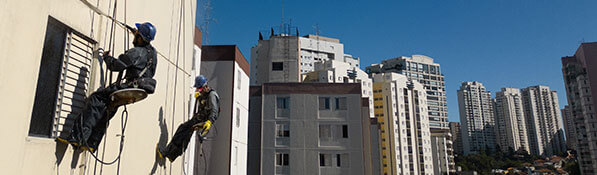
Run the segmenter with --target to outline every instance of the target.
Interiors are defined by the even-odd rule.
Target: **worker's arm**
[[[138,52],[136,48],[135,48],[127,50],[124,54],[121,54],[117,59],[109,55],[104,56],[104,60],[106,63],[108,69],[112,71],[122,71],[129,67],[133,65],[133,58],[137,58],[138,54],[136,53]]]
[[[219,113],[219,98],[218,94],[214,91],[213,91],[209,93],[209,103],[211,111],[210,112],[210,116],[207,118],[213,123],[217,120]]]

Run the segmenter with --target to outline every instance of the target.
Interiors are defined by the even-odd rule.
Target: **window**
[[[338,110],[346,110],[347,106],[346,105],[346,97],[336,97],[335,100],[335,109]]]
[[[288,109],[289,107],[289,97],[277,97],[277,108],[280,109]]]
[[[288,166],[289,164],[289,154],[287,153],[276,153],[276,166]]]
[[[240,109],[238,108],[236,108],[236,126],[237,128],[240,127]]]
[[[234,146],[234,164],[236,167],[238,160],[238,147],[236,146]]]
[[[276,136],[279,137],[289,137],[289,124],[276,124]]]
[[[346,125],[342,125],[342,137],[344,138],[348,138],[348,126]]]
[[[272,62],[272,71],[282,71],[283,69],[283,62]]]
[[[242,75],[240,70],[238,70],[237,73],[237,89],[241,89],[242,80],[242,76],[240,75]]]
[[[329,110],[330,108],[330,98],[328,97],[319,97],[319,110]]]
[[[95,42],[87,37],[73,30],[64,24],[49,16],[42,55],[37,82],[37,85],[29,129],[29,136],[50,137],[58,137],[61,133],[64,127],[72,127],[69,121],[81,112],[85,104],[84,100],[86,96],[90,78],[89,74],[91,70],[93,49]]]
[[[321,156],[319,156],[320,162],[320,166],[331,166],[331,155],[329,154],[324,154],[320,153],[319,155]]]
[[[327,140],[331,139],[331,125],[319,125],[319,136],[320,140]]]

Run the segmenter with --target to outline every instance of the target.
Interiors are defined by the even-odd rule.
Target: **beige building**
[[[511,149],[513,151],[523,150],[530,154],[530,151],[524,114],[524,109],[522,100],[522,96],[519,89],[513,88],[502,88],[500,92],[497,92],[493,103],[494,109],[496,128],[496,140],[503,152],[507,152]]]
[[[248,130],[249,76],[249,64],[240,51],[235,45],[202,45],[201,72],[209,80],[208,85],[217,91],[220,98],[220,112],[219,117],[214,126],[214,130],[208,134],[205,143],[211,143],[201,147],[197,147],[196,153],[203,153],[205,157],[196,156],[195,161],[197,166],[195,174],[247,174],[247,158]]]
[[[422,174],[429,175],[434,174],[434,166],[432,152],[432,145],[429,121],[427,115],[427,104],[425,90],[421,84],[415,81],[409,80],[405,75],[394,73],[373,74],[374,85],[373,86],[374,111],[379,125],[381,142],[380,142],[382,162],[380,162],[383,169],[383,174]]]
[[[533,86],[522,89],[522,96],[527,127],[527,132],[529,140],[530,153],[534,155],[549,156],[560,154],[566,151],[564,140],[564,136],[557,94],[555,91],[551,91],[549,87],[545,86]]]
[[[495,133],[495,125],[493,109],[490,92],[486,90],[482,83],[474,81],[472,82],[462,82],[460,89],[457,91],[461,126],[461,132],[463,147],[463,152],[465,155],[478,153],[482,150],[488,151],[488,149],[494,151],[496,146]]]
[[[156,144],[164,144],[173,134],[178,125],[188,119],[190,111],[187,107],[191,101],[192,71],[194,55],[193,40],[196,1],[175,1],[169,0],[151,1],[131,0],[118,3],[116,7],[108,1],[101,0],[79,1],[4,1],[1,7],[0,21],[5,25],[0,26],[0,45],[3,49],[3,56],[0,60],[0,94],[2,95],[3,117],[8,124],[0,128],[0,137],[6,141],[0,148],[6,151],[0,159],[2,166],[2,174],[97,174],[156,174],[193,172],[193,154],[187,153],[182,157],[171,163],[164,163],[156,158]],[[112,165],[101,165],[87,152],[73,151],[71,146],[55,143],[54,138],[60,134],[65,124],[82,109],[84,97],[104,85],[106,67],[93,57],[93,51],[99,48],[108,49],[110,44],[115,44],[111,50],[114,56],[122,53],[127,46],[132,47],[132,34],[127,42],[124,36],[125,30],[114,23],[115,30],[111,32],[112,21],[92,11],[96,7],[103,12],[112,14],[113,9],[117,11],[115,18],[132,26],[136,22],[151,22],[157,27],[157,35],[152,44],[159,53],[156,74],[157,85],[155,93],[144,100],[127,106],[129,115],[125,135],[123,151],[119,162]],[[111,121],[104,140],[97,152],[98,158],[108,161],[114,160],[118,154],[121,131],[121,109]],[[114,34],[112,43],[110,39],[110,33]]]
[[[569,138],[575,146],[577,153],[581,171],[584,174],[597,174],[597,120],[596,116],[597,104],[597,73],[597,42],[590,43],[582,43],[573,56],[561,57],[563,77],[565,82],[569,111],[565,118],[572,121],[572,128],[565,133],[572,132],[576,133]]]
[[[371,149],[370,120],[367,99],[361,98],[361,85],[356,83],[265,83],[260,86],[252,86],[250,91],[250,114],[248,174],[371,174],[373,170]]]

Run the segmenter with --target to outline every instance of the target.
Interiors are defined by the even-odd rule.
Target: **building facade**
[[[260,86],[251,86],[250,99],[250,120],[248,174],[371,174],[371,155],[370,120],[367,100],[361,97],[361,85],[356,83],[341,84],[337,83],[265,83]]]
[[[194,174],[246,174],[247,166],[248,135],[249,79],[249,64],[240,51],[237,46],[233,45],[202,45],[201,72],[209,81],[208,85],[217,91],[219,96],[220,111],[218,119],[215,123],[214,128],[214,132],[210,132],[206,137],[211,139],[206,140],[204,145],[196,148],[196,152],[204,155],[195,157],[196,166],[196,170]]]
[[[409,80],[406,76],[395,73],[384,73],[373,75],[374,84],[373,88],[374,92],[374,111],[380,128],[382,164],[383,174],[433,174],[434,165],[433,163],[431,135],[427,112],[426,93],[422,85],[415,81]]]
[[[285,34],[278,35],[271,35],[268,40],[259,39],[258,44],[251,48],[251,66],[252,70],[251,77],[251,85],[257,85],[268,82],[302,82],[302,74],[314,71],[316,70],[315,65],[318,62],[333,60],[344,62],[348,64],[351,68],[359,68],[359,58],[344,53],[344,45],[337,39],[315,35],[297,36]]]
[[[357,67],[353,67],[348,63],[343,62],[334,60],[329,60],[325,61],[319,61],[314,63],[315,66],[314,71],[303,74],[303,82],[306,83],[360,83],[362,91],[362,97],[368,99],[370,110],[370,117],[374,118],[373,110],[373,106],[372,79],[363,71]]]
[[[3,168],[2,174],[138,174],[156,174],[193,172],[193,154],[189,153],[193,149],[188,149],[184,156],[171,163],[166,164],[157,157],[155,144],[165,145],[179,124],[189,119],[189,102],[192,98],[192,68],[200,69],[194,64],[194,47],[193,38],[195,23],[195,14],[188,13],[196,10],[196,1],[174,1],[170,0],[150,1],[130,0],[126,2],[127,10],[121,2],[115,7],[108,1],[83,1],[7,1],[3,3],[3,11],[0,20],[9,25],[0,25],[0,47],[6,48],[0,61],[0,81],[5,82],[0,87],[0,92],[4,98],[0,99],[0,104],[6,107],[3,111],[3,118],[8,124],[0,129],[0,137],[10,141],[0,146],[4,150],[9,150],[0,159]],[[114,165],[100,165],[89,152],[76,151],[70,146],[54,141],[82,110],[86,96],[110,83],[105,66],[93,53],[99,48],[111,50],[111,54],[117,56],[132,46],[133,35],[128,33],[116,23],[111,33],[112,20],[97,14],[96,10],[112,14],[114,10],[118,11],[115,18],[130,25],[136,22],[150,22],[157,27],[157,35],[151,45],[159,52],[156,71],[154,77],[157,81],[155,92],[143,100],[127,106],[128,116],[122,153],[119,160]],[[96,152],[97,158],[107,161],[112,161],[119,155],[122,125],[121,115],[124,109],[122,106],[110,123],[104,138]],[[179,52],[166,52],[177,48]]]
[[[522,94],[527,128],[527,132],[529,141],[530,153],[534,155],[550,156],[562,153],[566,151],[564,140],[564,135],[561,122],[561,117],[557,94],[555,91],[551,91],[549,87],[545,86],[533,86],[522,89]]]
[[[496,128],[496,139],[498,144],[503,152],[514,151],[519,151],[523,150],[530,154],[530,151],[527,133],[526,124],[524,114],[524,109],[522,100],[522,96],[519,89],[513,88],[502,88],[501,91],[497,92],[493,103],[494,107]]]
[[[414,80],[416,80],[423,85],[427,95],[428,104],[428,113],[430,124],[432,130],[448,130],[448,118],[444,77],[442,73],[441,74],[440,64],[434,62],[434,59],[423,55],[413,55],[410,57],[403,56],[387,60],[383,60],[381,64],[375,64],[367,67],[365,72],[372,73],[386,73],[393,72],[402,74]]]
[[[490,151],[495,150],[496,141],[495,138],[495,123],[493,113],[493,109],[491,101],[491,96],[490,92],[486,90],[482,83],[474,81],[475,82],[463,82],[459,90],[457,92],[461,125],[461,131],[463,146],[463,154],[479,153],[481,150]]]
[[[561,109],[561,112],[563,123],[566,139],[566,146],[568,149],[577,150],[577,132],[574,124],[574,120],[570,106],[566,105],[565,107]]]
[[[567,117],[572,118],[573,129],[565,131],[568,132],[576,130],[576,138],[572,137],[574,143],[576,147],[580,167],[583,174],[597,174],[597,121],[596,117],[597,103],[597,82],[597,70],[594,68],[597,67],[597,42],[590,43],[582,43],[573,56],[569,56],[561,58],[562,64],[562,70],[566,88],[569,110]]]
[[[454,151],[454,155],[462,155],[463,153],[462,139],[461,132],[461,127],[459,122],[450,122],[449,124],[450,128],[450,132],[452,136],[453,147]]]

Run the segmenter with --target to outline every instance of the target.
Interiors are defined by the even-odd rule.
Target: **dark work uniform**
[[[135,47],[126,51],[116,59],[110,56],[105,56],[104,59],[109,70],[117,72],[126,71],[124,83],[114,83],[105,88],[100,88],[86,99],[86,105],[81,114],[75,120],[72,130],[68,136],[62,137],[70,142],[74,142],[83,146],[87,146],[96,150],[101,140],[105,133],[109,120],[113,117],[117,110],[118,106],[110,107],[110,94],[118,90],[135,87],[145,90],[149,94],[154,93],[156,81],[153,78],[156,69],[157,61],[157,55],[155,50],[149,43],[148,45]]]
[[[219,96],[215,91],[210,89],[208,92],[203,93],[196,99],[195,106],[195,112],[193,117],[189,120],[180,125],[177,129],[170,143],[168,144],[163,153],[165,157],[167,157],[173,161],[185,151],[191,138],[193,134],[193,126],[199,123],[204,122],[208,120],[212,122],[212,128],[214,126],[219,114]]]

